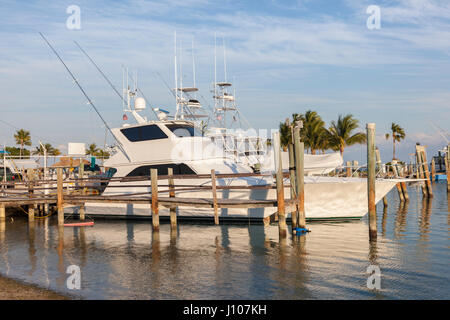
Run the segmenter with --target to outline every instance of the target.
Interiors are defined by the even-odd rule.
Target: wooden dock
[[[277,162],[276,184],[270,185],[245,185],[225,186],[217,185],[217,179],[250,177],[254,178],[272,176],[272,174],[249,173],[227,174],[219,174],[212,170],[210,174],[168,175],[158,175],[157,169],[151,169],[148,176],[130,177],[120,177],[104,178],[97,176],[86,177],[82,163],[77,173],[71,167],[62,167],[52,168],[51,176],[42,168],[38,170],[29,169],[23,176],[24,181],[4,182],[0,183],[0,221],[4,221],[6,208],[17,207],[27,213],[30,223],[36,218],[47,217],[56,213],[58,217],[58,226],[64,226],[64,206],[80,206],[80,220],[85,220],[85,203],[94,203],[148,204],[152,219],[153,230],[159,230],[159,207],[171,208],[171,227],[177,227],[176,207],[211,208],[214,212],[214,223],[219,225],[218,209],[223,208],[257,208],[272,207],[277,209],[274,217],[265,217],[264,222],[278,221],[281,238],[286,236],[286,210],[298,218],[298,214],[300,200],[297,194],[304,195],[302,180],[295,191],[290,183],[285,185],[284,178],[296,178],[296,169],[292,171],[295,176],[290,177],[290,173],[283,173],[281,163],[281,153],[277,152]],[[218,197],[218,190],[241,190],[276,189],[277,198],[268,200],[236,199],[225,199]],[[101,195],[102,185],[114,182],[127,182],[127,188],[148,186],[148,192],[117,194],[113,196]],[[179,191],[197,191],[210,192],[211,196],[206,198],[192,198],[176,196]],[[209,180],[208,185],[182,184],[183,180],[195,179]],[[297,167],[301,167],[300,172],[303,172],[303,157],[296,155]],[[284,187],[292,188],[290,199],[284,199]],[[302,212],[299,217],[304,217],[304,209],[301,205]],[[294,219],[293,229],[297,227],[296,221],[299,219]],[[274,136],[279,143],[279,136]],[[113,183],[110,187],[116,187]],[[278,152],[280,147],[278,142]]]

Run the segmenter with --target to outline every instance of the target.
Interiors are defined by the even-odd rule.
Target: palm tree
[[[326,141],[327,139],[326,134],[325,123],[316,111],[308,110],[303,114],[298,115],[294,113],[293,118],[296,120],[301,120],[303,123],[303,127],[301,130],[301,138],[304,143],[306,148],[310,148],[311,154],[316,154],[316,150],[323,150],[324,146],[326,146]]]
[[[47,155],[54,155],[55,150],[58,150],[52,147],[50,143],[46,143],[44,146],[47,153]],[[32,154],[35,155],[44,155],[44,149],[41,144],[38,147],[37,145],[35,151],[32,151]],[[59,153],[59,150],[58,151]]]
[[[405,138],[405,132],[403,128],[397,124],[393,123],[391,125],[392,136],[393,144],[393,160],[396,159],[395,154],[395,145],[396,141],[399,142]],[[389,139],[390,135],[389,133],[386,133],[385,136],[387,140]]]
[[[328,149],[327,145],[325,123],[318,114],[318,113],[314,111],[309,110],[302,114],[293,113],[292,118],[293,123],[299,121],[303,121],[303,127],[300,131],[300,138],[304,143],[306,148],[310,149],[312,154],[316,154],[316,150],[324,150]],[[280,124],[279,128],[280,130],[280,139],[284,150],[292,138],[292,134],[289,123],[289,119],[286,119],[286,122]]]
[[[337,122],[333,121],[332,120],[331,125],[326,134],[329,145],[330,148],[336,151],[340,151],[342,157],[346,147],[356,144],[361,144],[366,142],[366,134],[362,132],[353,133],[358,127],[359,121],[350,114],[343,116],[339,115]]]
[[[95,145],[97,144],[93,143],[89,145],[88,149],[86,149],[86,153],[87,155],[96,156],[99,150],[99,148]]]
[[[98,149],[98,150],[95,155],[101,158],[108,158],[110,155],[110,153],[102,149]]]
[[[288,145],[291,141],[292,137],[291,128],[288,117],[284,123],[282,121],[279,125],[280,139],[281,148],[282,147],[285,152],[286,150]]]
[[[200,128],[202,137],[205,136],[205,135],[208,131],[208,123],[202,120],[200,124]]]
[[[25,145],[26,146],[31,146],[31,139],[30,132],[23,129],[19,129],[14,136],[15,139],[17,144],[21,146],[20,151],[20,158],[22,158],[22,153]]]

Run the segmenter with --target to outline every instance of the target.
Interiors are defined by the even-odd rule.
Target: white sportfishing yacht
[[[203,137],[195,127],[195,120],[202,116],[198,101],[188,95],[195,91],[195,84],[193,88],[178,87],[176,55],[175,56],[175,85],[174,94],[177,105],[176,116],[169,120],[168,112],[157,108],[152,108],[158,117],[158,121],[149,121],[139,113],[146,109],[146,102],[143,97],[138,97],[137,82],[133,91],[127,86],[123,96],[109,83],[127,107],[124,111],[130,113],[137,120],[135,124],[125,123],[122,127],[110,129],[93,103],[62,59],[43,34],[40,34],[64,66],[89,103],[99,116],[116,141],[111,157],[104,162],[104,166],[109,168],[107,176],[112,178],[100,187],[101,194],[105,196],[124,195],[147,196],[152,191],[148,180],[131,181],[125,177],[148,176],[151,168],[156,168],[159,175],[166,175],[171,167],[174,174],[210,174],[213,168],[217,174],[246,173],[254,172],[249,164],[236,162],[234,157],[230,158],[208,137]],[[367,179],[353,178],[339,178],[319,176],[305,176],[305,210],[307,220],[359,219],[367,213]],[[149,204],[86,203],[85,208],[86,215],[131,218],[151,217],[151,209]],[[222,208],[219,214],[221,220],[261,220],[273,214],[278,209],[266,207],[249,209],[239,208],[234,209]],[[224,199],[261,200],[276,199],[276,189],[218,189],[218,197]],[[219,178],[216,182],[221,186],[246,186],[273,185],[273,176]],[[184,208],[178,211],[179,218],[200,219],[212,219],[214,214],[212,209],[192,208]],[[380,201],[395,185],[399,181],[381,179],[376,181],[376,202]],[[211,190],[205,189],[176,190],[176,197],[197,198],[211,198]],[[212,184],[210,179],[174,179],[175,185],[207,186]],[[65,212],[70,213],[77,212],[79,207],[66,207]],[[169,209],[161,209],[159,213],[162,217],[169,215]],[[287,187],[285,193],[286,198],[291,193]],[[160,181],[162,185],[168,185],[168,181]],[[129,118],[124,115],[124,122]],[[185,117],[186,111],[190,118]]]
[[[136,118],[136,124],[125,124],[121,127],[110,129],[119,145],[114,149],[114,153],[104,164],[110,177],[125,177],[148,176],[151,168],[157,168],[159,175],[166,175],[169,167],[173,169],[174,174],[210,174],[212,168],[218,174],[243,173],[253,173],[252,169],[249,165],[238,163],[224,155],[223,149],[217,147],[209,137],[202,137],[193,121],[176,119],[170,121],[165,112],[158,112],[159,121],[149,121],[138,114],[145,109],[145,100],[133,94],[128,101],[134,100],[134,107],[127,110]],[[358,219],[367,213],[367,192],[366,179],[355,178],[311,177],[305,176],[305,203],[306,219],[312,220]],[[151,217],[150,204],[87,203],[85,207],[86,214],[93,216],[111,216],[127,218]],[[148,195],[151,191],[148,181],[126,181],[122,179],[113,179],[102,189],[102,195],[111,196],[122,194]],[[218,198],[252,200],[276,199],[276,189],[218,189]],[[218,216],[223,220],[261,220],[276,212],[276,208],[267,207],[250,209],[221,209]],[[258,177],[221,178],[216,182],[222,186],[239,186],[274,185],[272,176]],[[212,219],[214,214],[212,209],[202,208],[184,208],[178,211],[179,218],[200,219]],[[396,184],[396,180],[376,180],[376,201],[381,200]],[[211,198],[211,190],[203,190],[176,191],[176,197],[197,198]],[[211,179],[175,179],[175,185],[190,185],[207,186],[211,184]],[[160,208],[160,217],[169,216],[169,209]],[[76,212],[78,207],[66,207],[67,212]],[[168,185],[168,181],[160,180],[160,185]],[[287,187],[284,192],[287,198],[290,192]]]

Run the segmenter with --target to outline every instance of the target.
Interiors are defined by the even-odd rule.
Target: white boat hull
[[[307,220],[339,220],[359,219],[367,213],[367,184],[366,179],[352,178],[305,177],[305,210]],[[150,204],[86,203],[85,209],[88,216],[97,217],[141,219],[152,217]],[[245,221],[250,220],[261,220],[271,215],[277,211],[276,207],[246,209],[242,208],[219,208],[219,216],[221,220]],[[257,200],[276,199],[276,189],[234,190],[218,190],[218,197],[225,199]],[[212,219],[215,213],[209,208],[200,208],[180,207],[177,211],[178,219],[185,220]],[[376,202],[380,201],[395,185],[396,180],[376,180]],[[212,198],[211,190],[201,190],[199,191],[181,191],[176,193],[176,197],[195,198]],[[238,185],[255,183],[255,179],[246,178],[230,180],[218,179],[219,185]],[[114,193],[121,194],[125,192],[134,193],[149,190],[148,186],[130,188],[115,188]],[[168,208],[160,207],[159,214],[162,219],[170,215]],[[65,207],[65,213],[78,213],[78,207]],[[200,184],[200,180],[182,180],[182,184],[189,184],[195,181]],[[290,198],[290,189],[285,187],[285,198]],[[113,195],[113,193],[105,191],[104,195]],[[258,179],[258,183],[266,181]],[[163,180],[160,185],[167,184]],[[202,185],[208,185],[205,181]]]

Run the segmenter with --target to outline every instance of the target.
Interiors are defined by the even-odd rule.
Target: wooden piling
[[[61,168],[57,168],[57,201],[58,221],[58,225],[61,226],[64,224],[64,220],[63,199],[63,169]]]
[[[173,175],[173,168],[168,168],[168,175],[170,176],[168,180],[169,186],[169,196],[170,198],[174,198],[175,196],[175,191]],[[177,227],[177,219],[176,208],[175,206],[171,206],[170,209],[170,219],[171,229],[176,229]]]
[[[376,173],[379,174],[377,173],[381,172],[382,167],[382,163],[379,149],[377,146],[375,151],[376,163]],[[388,203],[387,198],[385,195],[383,198],[383,204],[384,208],[388,207]]]
[[[347,177],[351,177],[352,174],[351,161],[347,161],[346,164],[346,175]]]
[[[446,155],[444,159],[446,172],[447,184],[447,191],[449,194],[450,190],[450,143],[447,148],[447,150]]]
[[[431,178],[432,182],[435,182],[436,178],[436,168],[434,156],[431,162]]]
[[[359,162],[355,160],[353,161],[352,162],[352,175],[356,176],[354,177],[359,177],[358,166],[359,166]]]
[[[80,159],[79,171],[79,175],[78,178],[80,179],[84,179],[84,164],[82,159]],[[84,181],[80,181],[79,184],[80,189],[81,187],[81,194],[84,194]]]
[[[217,194],[216,185],[216,179],[215,170],[213,169],[211,169],[211,176],[212,194],[213,198],[214,214],[214,219],[215,225],[219,225],[218,208]]]
[[[152,221],[153,230],[155,231],[159,231],[159,218],[158,197],[158,174],[157,169],[151,169],[151,199]]]
[[[409,194],[408,194],[406,182],[400,182],[401,187],[404,199],[406,200],[404,201],[409,201]]]
[[[388,203],[387,198],[385,195],[383,198],[383,204],[384,208],[388,207]]]
[[[80,205],[79,210],[79,219],[83,221],[85,220],[85,205],[84,203]]]
[[[426,195],[429,197],[433,197],[432,187],[430,175],[428,168],[428,166],[425,148],[424,146],[416,145],[416,149],[420,163],[419,167],[422,167],[423,173],[424,178],[426,179],[425,183],[426,191]]]
[[[27,170],[28,184],[28,189],[29,197],[32,198],[33,198],[34,188],[34,182],[33,184],[34,176],[34,171],[33,169],[29,169]],[[35,216],[35,206],[34,204],[30,204],[29,206],[28,204],[28,221],[30,222],[34,222]]]
[[[0,222],[4,222],[6,218],[6,209],[5,205],[1,204],[0,205]]]
[[[304,143],[300,141],[300,130],[302,126],[302,123],[298,123],[294,129],[294,143],[296,175],[296,191],[298,199],[298,205],[297,203],[298,211],[298,227],[302,228],[306,228],[306,221],[304,203],[305,203],[304,182]]]
[[[396,184],[396,189],[397,189],[400,201],[400,202],[404,202],[406,200],[404,194],[402,186],[402,185],[400,182]],[[392,160],[392,168],[394,175],[395,178],[399,178],[399,176],[397,166],[397,160]]]
[[[288,145],[289,164],[289,168],[290,186],[291,184],[290,191],[290,195],[292,200],[298,200],[296,186],[296,178],[295,171],[296,173],[295,164],[294,146],[291,141]],[[291,228],[293,229],[297,227],[298,225],[298,206],[296,206],[296,209],[291,212]]]
[[[424,179],[424,173],[422,165],[422,162],[419,150],[418,145],[416,145],[416,164],[417,162],[416,174],[417,178]],[[427,197],[427,189],[426,185],[424,181],[422,181],[421,184],[422,189],[422,193],[424,197]]]
[[[366,125],[367,135],[367,181],[368,201],[369,223],[369,236],[370,240],[376,240],[377,236],[377,221],[375,197],[375,180],[376,176],[375,165],[375,123],[369,123]]]
[[[286,125],[289,129],[291,133],[291,138],[288,144],[289,167],[290,186],[290,195],[292,200],[298,200],[296,189],[295,161],[294,146],[293,141],[294,137],[292,124],[291,126],[290,122],[288,117],[286,120]],[[296,209],[291,212],[291,228],[293,229],[298,226],[298,220],[297,222],[298,214],[298,206],[296,206]]]
[[[284,190],[283,179],[282,164],[282,160],[280,142],[280,135],[278,131],[273,134],[273,144],[275,160],[276,176],[277,200],[278,214],[278,218],[279,234],[280,238],[285,238],[287,235],[286,229],[285,208]]]

